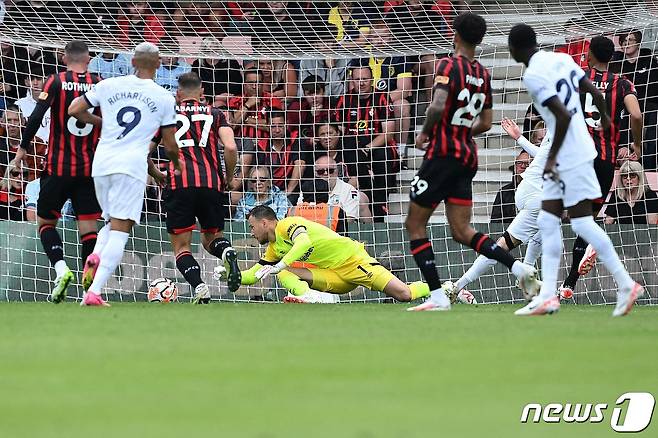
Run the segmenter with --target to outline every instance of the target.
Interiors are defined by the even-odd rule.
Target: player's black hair
[[[258,81],[262,83],[263,79],[262,71],[254,67],[250,67],[250,68],[245,69],[243,74],[243,78],[246,79],[247,76],[251,74],[256,74],[258,77]]]
[[[609,63],[613,56],[615,49],[613,41],[608,38],[604,36],[596,36],[591,40],[589,48],[592,54],[597,61],[604,63]]]
[[[326,88],[325,84],[319,77],[315,75],[311,75],[303,80],[301,86],[304,93],[323,94]]]
[[[534,48],[537,46],[537,37],[533,28],[526,24],[516,24],[510,31],[508,38],[509,47],[510,46],[518,50],[526,50]]]
[[[484,18],[476,14],[469,12],[461,14],[455,18],[453,25],[455,31],[463,41],[471,45],[475,46],[481,43],[487,31],[487,25]]]
[[[72,40],[65,45],[64,49],[64,53],[70,57],[75,59],[79,57],[89,55],[89,50],[87,45],[84,41],[78,40]]]
[[[202,84],[200,79],[196,72],[188,72],[183,74],[179,77],[178,82],[179,89],[188,90],[195,90],[200,88]]]
[[[256,219],[264,219],[277,221],[278,219],[274,210],[268,206],[262,205],[258,205],[251,210],[247,217],[248,218],[254,217]]]
[[[311,180],[307,180],[302,183],[300,188],[303,195],[304,202],[309,202],[318,204],[321,203],[329,203],[329,186],[327,181],[320,178],[316,178]]]

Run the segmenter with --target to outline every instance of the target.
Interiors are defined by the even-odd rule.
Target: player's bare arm
[[[22,134],[22,138],[13,161],[14,165],[18,168],[22,167],[22,162],[27,152],[29,152],[32,146],[32,142],[40,127],[44,116],[50,107],[50,103],[46,100],[40,97],[33,112],[29,117],[25,129]]]
[[[427,111],[426,119],[421,132],[416,139],[416,148],[423,150],[425,150],[433,128],[442,118],[448,96],[448,91],[442,88],[435,87],[433,93],[433,100]]]
[[[79,97],[74,99],[68,109],[69,116],[73,117],[82,123],[87,124],[91,124],[97,127],[102,127],[102,118],[87,111],[92,107],[83,95]]]
[[[226,184],[230,187],[234,177],[238,158],[237,146],[235,142],[233,129],[229,127],[221,127],[219,130],[219,137],[223,147],[225,164],[226,166]]]
[[[492,109],[484,109],[479,115],[476,119],[472,127],[471,131],[473,136],[477,136],[490,130],[492,126]]]
[[[175,139],[175,126],[170,126],[161,128],[162,142],[167,156],[172,163],[177,171],[181,170],[179,159],[179,148],[177,143]]]
[[[632,94],[627,94],[624,99],[624,104],[630,118],[630,126],[633,137],[633,151],[639,161],[642,156],[642,146],[644,129],[643,122],[643,118],[638,99],[636,95]]]
[[[544,170],[544,177],[547,178],[553,179],[557,178],[556,161],[558,153],[562,145],[569,127],[571,119],[571,115],[558,96],[553,96],[542,104],[545,106],[552,112],[556,119],[556,124],[555,135]]]
[[[159,144],[153,140],[149,146],[149,153],[150,151],[149,157],[147,161],[148,165],[148,173],[155,181],[158,186],[163,187],[166,183],[166,174],[161,171],[155,164],[150,156],[153,152],[157,148]]]

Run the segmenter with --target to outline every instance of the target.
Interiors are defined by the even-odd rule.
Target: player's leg
[[[38,230],[43,249],[56,273],[56,277],[54,287],[51,293],[51,298],[55,304],[65,300],[67,287],[75,280],[75,276],[64,260],[63,245],[61,237],[56,228],[61,209],[66,201],[64,180],[56,176],[45,175],[40,180],[40,191],[37,203],[37,218]]]
[[[470,247],[480,254],[490,259],[498,261],[507,267],[518,279],[522,288],[527,295],[533,295],[533,293],[538,286],[535,269],[516,260],[509,252],[498,245],[488,236],[472,228],[470,224],[471,214],[471,205],[466,203],[458,202],[454,199],[449,199],[446,205],[446,215],[451,231],[454,240]]]
[[[100,254],[100,262],[92,283],[82,302],[83,305],[108,305],[102,299],[100,295],[107,281],[119,265],[123,256],[124,250],[129,238],[130,232],[135,223],[139,223],[144,199],[145,183],[128,175],[114,174],[106,176],[95,178],[96,191],[103,210],[103,215],[110,218],[111,228],[107,236],[107,240]]]
[[[602,228],[598,226],[591,215],[591,205],[590,201],[584,201],[569,209],[572,229],[577,235],[581,236],[594,247],[601,261],[608,270],[613,276],[619,289],[617,296],[617,305],[612,316],[623,316],[629,312],[637,298],[644,294],[643,288],[632,279],[626,270],[619,257],[609,237]]]
[[[96,197],[93,179],[89,177],[72,178],[70,182],[69,192],[71,195],[71,200],[78,222],[79,234],[82,248],[80,256],[83,268],[83,277],[82,282],[84,290],[87,290],[93,280],[98,263],[97,257],[90,257],[98,247],[98,252],[102,249],[98,244],[98,239],[97,220],[101,218],[101,208]],[[103,232],[104,241],[100,243],[106,242],[109,229]]]
[[[194,291],[193,304],[208,304],[210,301],[210,292],[207,286],[203,281],[201,277],[201,268],[191,252],[192,231],[183,231],[178,233],[172,232],[169,234],[176,261],[176,267],[186,280],[192,287]]]
[[[320,303],[329,304],[339,302],[338,294],[347,293],[354,289],[356,285],[345,283],[333,272],[329,270],[314,268],[310,269],[304,268],[289,268],[277,274],[277,278],[280,284],[289,292],[288,296],[284,298],[284,302],[293,303]]]
[[[229,289],[232,293],[236,291],[240,288],[242,278],[238,264],[238,260],[237,253],[223,233],[225,217],[228,213],[228,196],[215,190],[207,189],[200,189],[198,196],[199,198],[195,205],[197,217],[201,226],[202,240],[202,244],[208,252],[222,261],[227,272],[226,275]]]
[[[586,275],[595,266],[597,253],[581,236],[577,236],[572,249],[572,262],[568,276],[564,281],[560,290],[563,291],[569,291],[572,295],[578,279],[580,275]],[[614,178],[615,167],[612,163],[603,161],[597,158],[594,162],[594,168],[599,185],[601,190],[602,196],[592,201],[592,207],[594,218],[597,217],[605,201],[605,199],[612,185]]]

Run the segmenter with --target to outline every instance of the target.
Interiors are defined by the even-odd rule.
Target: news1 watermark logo
[[[541,422],[548,423],[602,423],[609,417],[610,426],[614,431],[635,433],[640,432],[647,428],[651,422],[655,404],[655,398],[651,393],[643,392],[629,392],[618,397],[611,412],[607,403],[574,403],[551,403],[544,406],[536,403],[530,403],[524,406],[520,418],[521,423],[537,423]]]

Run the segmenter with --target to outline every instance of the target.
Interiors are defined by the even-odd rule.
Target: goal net
[[[89,70],[106,78],[133,73],[130,50],[145,39],[160,46],[163,64],[154,80],[175,94],[179,75],[195,70],[202,78],[205,102],[223,110],[234,129],[240,155],[240,172],[230,196],[226,233],[239,252],[243,269],[257,262],[263,249],[251,237],[245,217],[254,205],[271,205],[281,217],[300,202],[316,202],[314,211],[331,215],[319,203],[342,207],[337,224],[345,223],[345,234],[364,242],[368,251],[404,281],[417,281],[421,276],[409,252],[404,222],[408,210],[410,185],[423,159],[423,152],[414,148],[415,135],[420,131],[431,96],[436,60],[452,52],[452,21],[458,12],[470,10],[485,16],[489,29],[477,57],[492,73],[494,127],[478,139],[479,170],[473,182],[473,222],[478,230],[498,238],[515,215],[514,192],[530,159],[501,128],[502,118],[514,119],[527,138],[536,144],[544,134],[520,78],[524,69],[510,58],[507,48],[507,32],[516,22],[533,25],[543,48],[568,53],[585,68],[590,37],[607,35],[617,47],[611,68],[634,80],[642,110],[645,129],[642,157],[634,157],[627,147],[631,143],[627,113],[622,126],[619,163],[639,159],[640,190],[628,190],[627,175],[618,174],[600,219],[633,277],[648,287],[644,303],[656,303],[657,269],[658,167],[657,163],[658,63],[654,54],[658,33],[658,1],[482,1],[416,0],[317,2],[113,1],[0,1],[0,104],[4,108],[0,145],[0,300],[46,300],[55,275],[42,251],[35,223],[35,191],[48,139],[49,114],[44,118],[27,166],[19,172],[10,165],[23,128],[47,75],[63,70],[62,47],[73,38],[86,41],[93,53]],[[160,277],[176,279],[184,298],[191,292],[176,268],[164,221],[161,190],[152,184],[147,191],[142,224],[134,230],[121,265],[105,291],[113,301],[144,301],[149,282]],[[471,249],[452,242],[442,205],[431,218],[429,230],[442,279],[456,281],[470,266],[476,255]],[[285,292],[273,282],[230,293],[224,285],[212,279],[212,270],[219,262],[202,250],[195,230],[193,250],[215,299],[233,301],[280,300]],[[482,303],[509,303],[523,299],[512,276],[498,266],[467,287]],[[575,287],[575,303],[598,304],[614,302],[616,289],[609,272],[598,266]],[[59,225],[68,266],[79,267],[80,242],[68,209]],[[573,237],[565,218],[561,280],[570,266]],[[341,302],[384,301],[385,296],[358,288]],[[513,254],[523,258],[525,244]],[[78,285],[71,298],[82,297]]]

